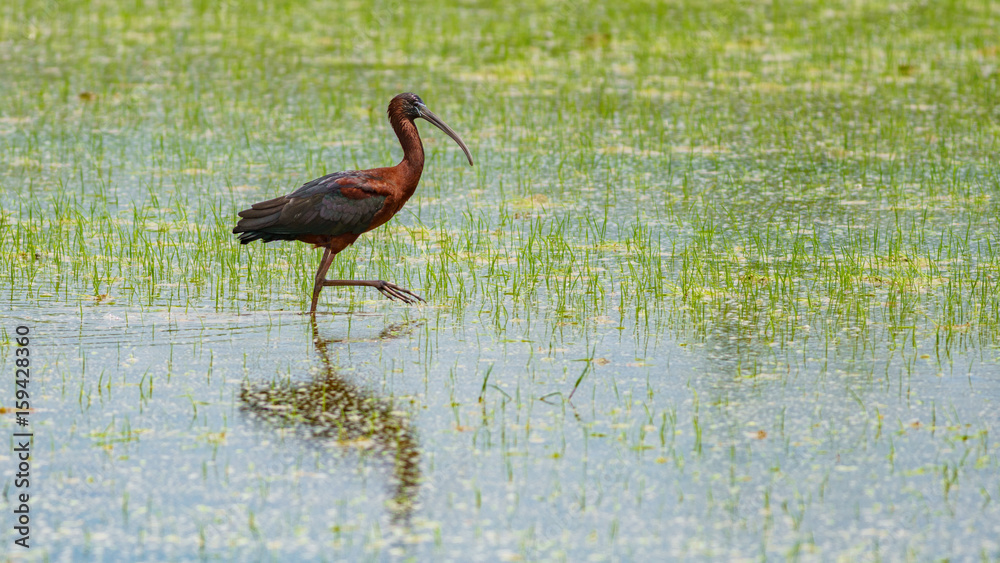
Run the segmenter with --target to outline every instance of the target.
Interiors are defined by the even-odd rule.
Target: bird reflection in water
[[[307,430],[312,438],[355,447],[369,451],[392,464],[389,508],[394,525],[408,525],[419,491],[420,472],[419,463],[420,453],[416,434],[406,415],[395,408],[392,401],[357,385],[338,373],[330,357],[330,345],[345,341],[322,339],[314,317],[311,322],[315,347],[320,357],[320,372],[311,380],[298,382],[292,381],[245,385],[239,394],[243,409],[270,423],[285,426],[298,426]],[[383,330],[372,342],[389,340],[410,333],[417,323],[410,322],[391,326]]]

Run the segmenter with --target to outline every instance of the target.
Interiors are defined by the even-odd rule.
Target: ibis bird
[[[414,292],[384,280],[331,280],[325,278],[335,256],[356,241],[360,235],[384,224],[398,212],[414,193],[420,179],[424,163],[424,149],[414,121],[421,117],[443,131],[461,147],[471,166],[473,162],[469,149],[456,132],[429,110],[420,97],[412,93],[402,93],[393,98],[388,107],[388,117],[403,149],[403,160],[395,166],[365,170],[336,172],[310,181],[288,195],[256,203],[237,214],[241,217],[233,231],[243,245],[259,239],[268,242],[279,240],[299,240],[325,249],[315,277],[310,313],[315,314],[321,290],[328,286],[361,286],[374,287],[391,300],[399,300],[407,304],[425,300]]]

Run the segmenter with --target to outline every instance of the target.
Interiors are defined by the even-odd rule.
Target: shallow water
[[[695,344],[667,336],[641,340],[609,324],[552,335],[508,330],[505,337],[470,314],[458,322],[431,307],[405,309],[389,306],[381,314],[320,314],[314,327],[307,316],[286,312],[228,315],[196,312],[128,314],[127,308],[95,307],[83,313],[17,317],[34,328],[43,381],[34,388],[43,405],[32,415],[37,439],[39,548],[54,557],[192,558],[209,555],[327,558],[397,555],[491,559],[508,552],[530,558],[603,556],[633,558],[686,554],[741,556],[790,553],[893,553],[903,549],[977,555],[997,536],[991,500],[997,477],[989,431],[997,422],[995,359],[964,358],[945,367],[925,359],[907,365],[906,353],[892,358],[810,359],[814,346],[778,355],[770,373],[734,379],[734,347],[712,338]],[[567,393],[591,354],[595,359],[570,404],[553,392]],[[301,388],[313,388],[312,400],[296,401]],[[956,539],[980,536],[978,546]],[[315,399],[327,390],[329,403]]]

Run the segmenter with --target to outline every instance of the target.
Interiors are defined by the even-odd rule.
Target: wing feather
[[[261,238],[266,242],[274,240],[293,240],[304,235],[316,235],[335,236],[347,233],[364,233],[384,204],[386,197],[377,193],[370,185],[373,178],[367,174],[356,172],[339,172],[308,182],[291,194],[257,203],[239,213],[242,218],[233,230],[244,244]]]

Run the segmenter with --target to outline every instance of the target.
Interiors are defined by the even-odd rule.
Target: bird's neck
[[[403,160],[396,166],[401,171],[404,181],[404,191],[407,192],[407,197],[412,194],[416,187],[421,175],[424,163],[424,150],[416,127],[411,119],[391,119],[392,126],[398,138],[403,150]]]

